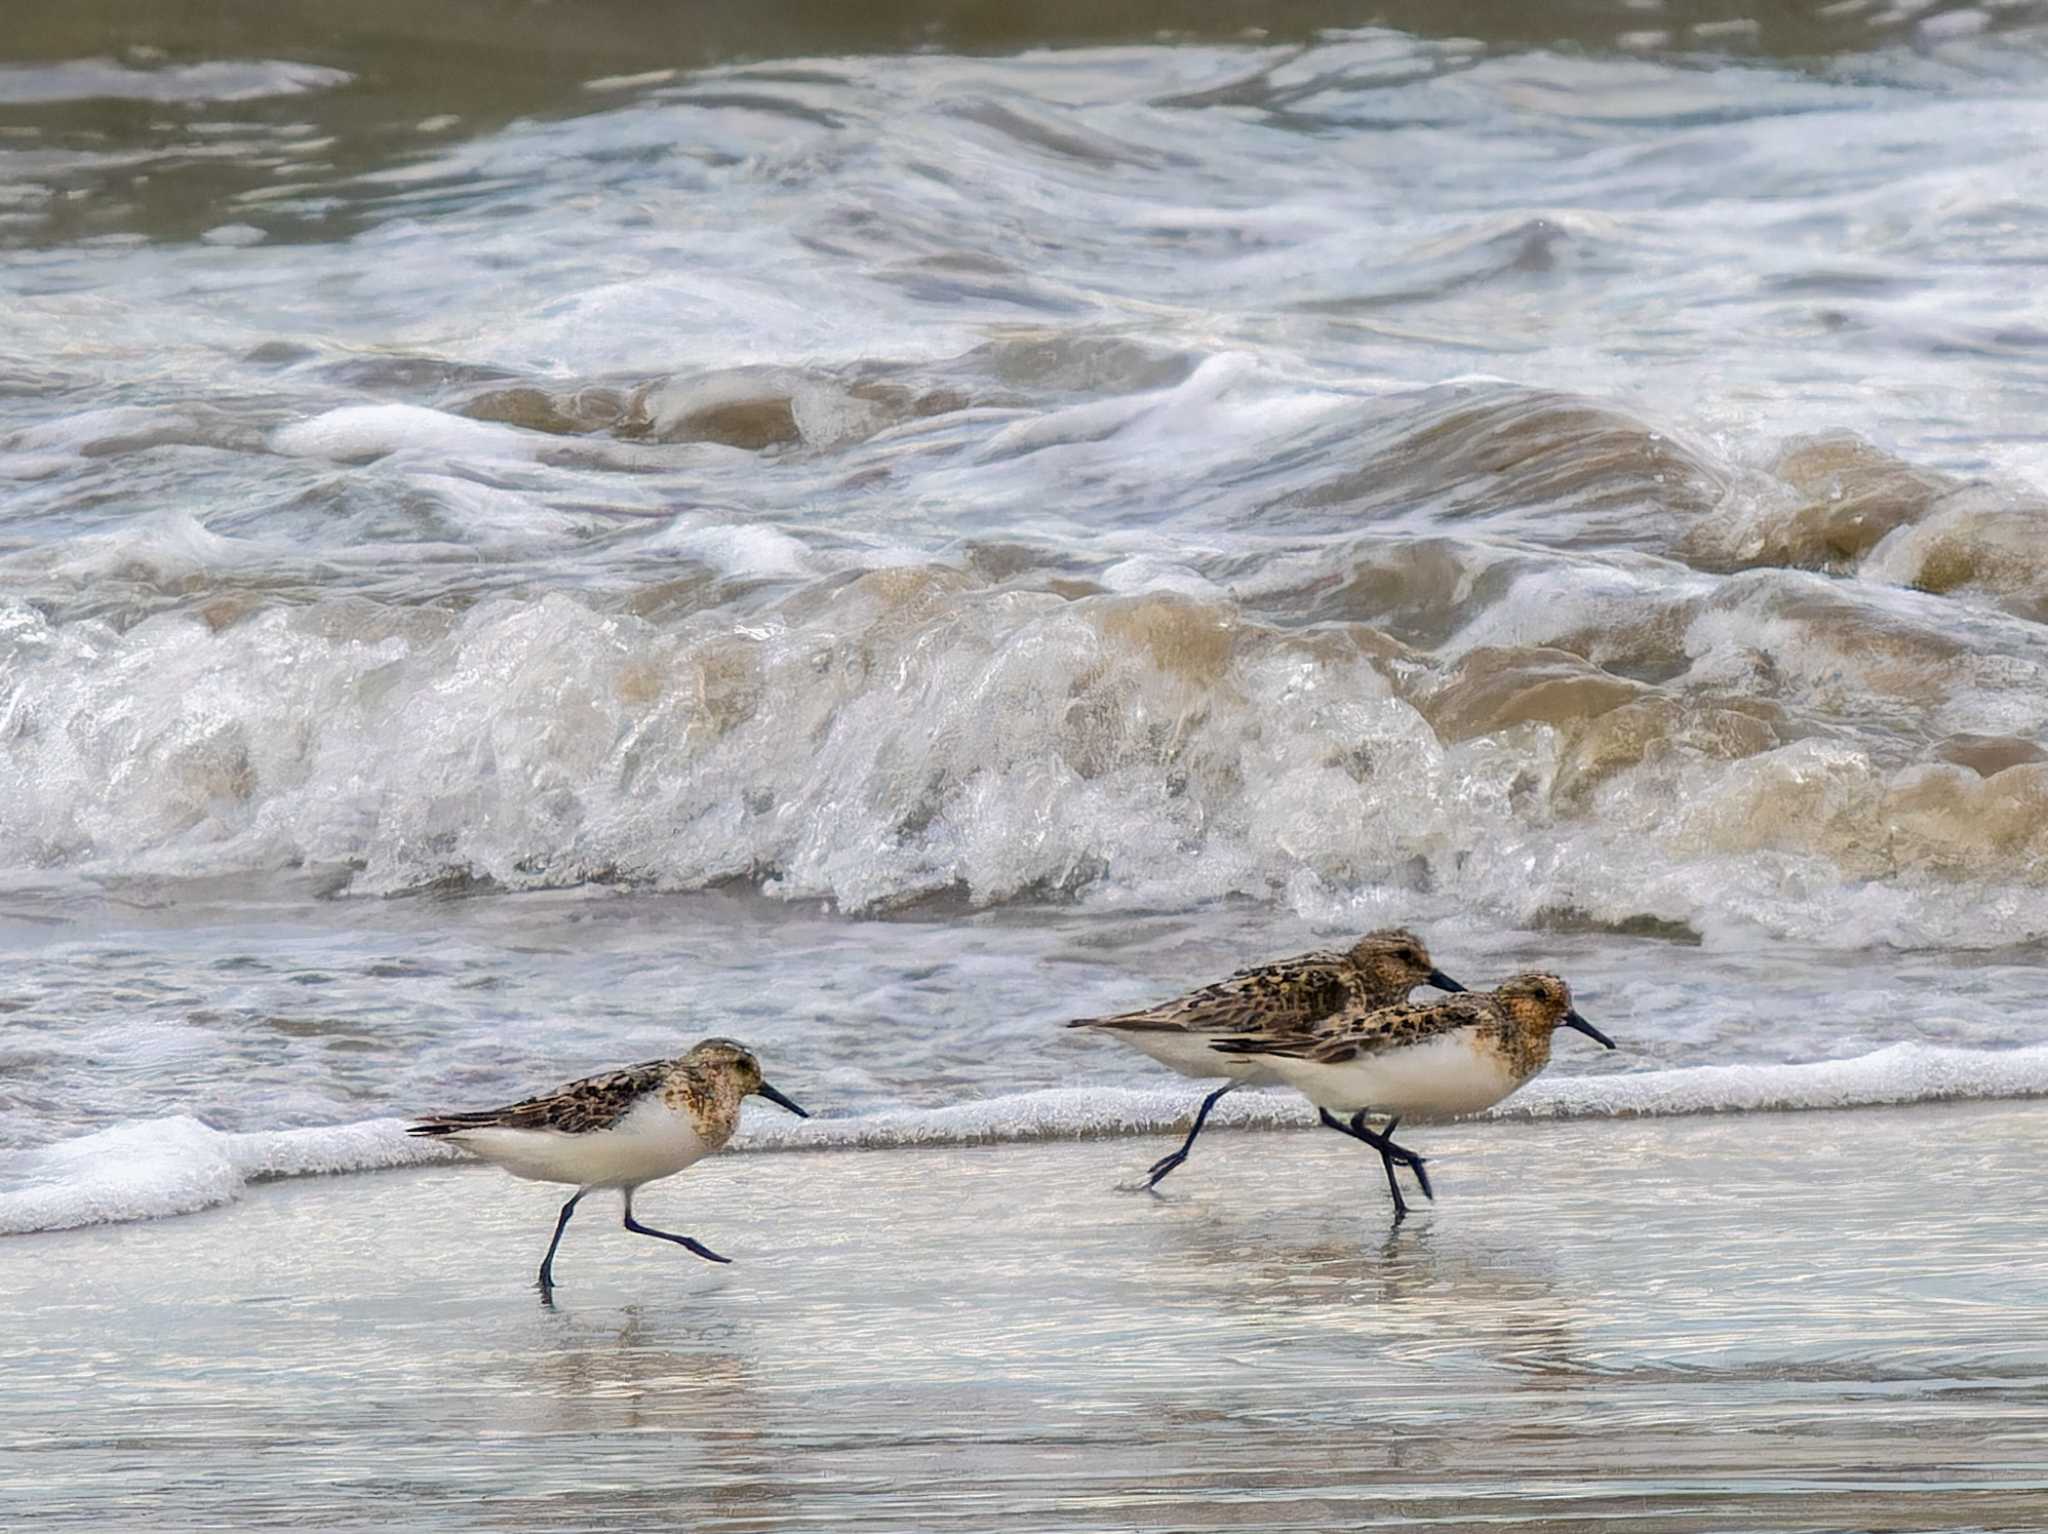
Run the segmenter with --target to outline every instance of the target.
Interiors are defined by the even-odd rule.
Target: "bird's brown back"
[[[677,1062],[655,1060],[578,1079],[555,1090],[492,1109],[429,1116],[408,1132],[432,1137],[485,1127],[554,1129],[570,1133],[585,1133],[611,1128],[643,1097],[661,1087]]]
[[[1347,954],[1317,951],[1238,971],[1229,977],[1154,1006],[1106,1017],[1077,1019],[1067,1026],[1129,1031],[1239,1032],[1257,1028],[1304,1028],[1351,1005],[1358,996],[1359,977]]]

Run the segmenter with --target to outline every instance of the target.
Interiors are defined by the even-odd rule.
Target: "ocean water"
[[[212,5],[109,3],[0,42],[0,1231],[172,1215],[231,1200],[254,1178],[414,1159],[402,1114],[492,1101],[719,1032],[746,1038],[817,1121],[751,1124],[744,1145],[892,1144],[1156,1131],[1190,1106],[1187,1085],[1056,1024],[1393,920],[1415,924],[1468,984],[1537,962],[1561,970],[1621,1052],[1573,1051],[1506,1111],[1600,1116],[2048,1093],[2048,286],[2048,14],[2037,5],[1275,7],[1255,30],[1219,7],[1041,9],[1027,26],[938,8],[649,8],[592,2],[437,11],[367,3],[344,38],[308,3],[224,24]],[[1237,1120],[1288,1122],[1294,1104],[1245,1096]]]

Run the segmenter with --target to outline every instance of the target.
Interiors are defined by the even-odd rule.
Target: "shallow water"
[[[0,1411],[22,1516],[41,1528],[367,1528],[401,1503],[422,1528],[709,1528],[1294,1528],[1935,1530],[2032,1528],[2048,1496],[2036,1189],[2042,1120],[2031,1104],[1679,1121],[1452,1127],[1415,1136],[1434,1164],[1440,1201],[1391,1232],[1372,1159],[1333,1135],[1213,1135],[1170,1197],[1130,1197],[1108,1185],[1147,1158],[1130,1142],[718,1159],[648,1193],[640,1208],[736,1257],[718,1270],[617,1229],[613,1203],[592,1199],[564,1240],[554,1312],[539,1311],[528,1283],[553,1210],[549,1193],[478,1168],[272,1184],[233,1211],[0,1244],[0,1283],[40,1297],[31,1368],[0,1370]]]
[[[177,1211],[232,1197],[258,1169],[390,1161],[392,1114],[510,1094],[714,1031],[741,1034],[833,1122],[994,1099],[980,1133],[1065,1134],[1162,1123],[1183,1100],[1118,1098],[1161,1078],[1050,1025],[1391,919],[1415,922],[1468,981],[1551,963],[1627,1052],[1554,1068],[1627,1077],[1531,1102],[1591,1112],[2041,1092],[2039,1008],[2048,991],[2048,322],[2039,8],[1408,8],[1278,7],[1260,35],[1218,9],[1056,8],[1025,28],[956,10],[616,6],[362,7],[346,40],[299,4],[224,29],[214,6],[105,3],[0,41],[0,947],[0,1144],[35,1149],[0,1173],[0,1230]],[[309,1151],[207,1137],[347,1125]],[[1847,1060],[1855,1083],[1769,1071]]]

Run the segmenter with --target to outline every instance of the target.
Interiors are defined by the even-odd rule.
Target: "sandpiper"
[[[1465,989],[1437,968],[1422,940],[1407,929],[1374,930],[1344,951],[1316,951],[1239,971],[1228,978],[1155,1006],[1112,1016],[1073,1020],[1067,1027],[1105,1029],[1180,1074],[1196,1078],[1232,1078],[1202,1101],[1186,1139],[1177,1150],[1151,1165],[1143,1188],[1150,1189],[1185,1161],[1214,1104],[1239,1086],[1280,1083],[1286,1079],[1263,1063],[1244,1055],[1222,1055],[1210,1046],[1225,1035],[1291,1036],[1338,1012],[1376,1009],[1405,1001],[1414,988],[1425,983],[1453,993]]]
[[[1568,984],[1551,973],[1519,974],[1492,992],[1469,992],[1426,1004],[1349,1009],[1293,1033],[1272,1030],[1214,1041],[1218,1052],[1258,1061],[1315,1103],[1326,1126],[1351,1134],[1380,1152],[1398,1220],[1408,1213],[1395,1173],[1396,1162],[1409,1167],[1426,1197],[1433,1198],[1422,1158],[1391,1141],[1403,1116],[1447,1117],[1477,1112],[1505,1099],[1548,1065],[1555,1028],[1569,1026],[1611,1050],[1616,1044],[1575,1011]],[[1372,1115],[1386,1116],[1387,1124],[1376,1132],[1367,1123]]]
[[[807,1111],[765,1081],[758,1060],[747,1048],[729,1039],[704,1039],[679,1058],[652,1061],[577,1080],[555,1090],[499,1108],[425,1117],[407,1133],[446,1139],[524,1179],[577,1185],[577,1192],[563,1205],[537,1280],[544,1304],[552,1301],[552,1261],[570,1217],[583,1197],[601,1187],[621,1190],[626,1230],[674,1242],[709,1262],[730,1262],[691,1237],[649,1228],[633,1219],[633,1195],[642,1184],[675,1174],[727,1144],[737,1128],[742,1097],[755,1093],[803,1118]]]

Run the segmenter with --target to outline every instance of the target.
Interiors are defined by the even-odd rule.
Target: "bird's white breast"
[[[1363,1108],[1399,1116],[1446,1117],[1477,1112],[1502,1100],[1522,1084],[1505,1057],[1472,1028],[1467,1028],[1331,1065],[1282,1057],[1268,1057],[1281,1075],[1319,1106],[1348,1116]]]
[[[687,1115],[668,1109],[657,1094],[642,1099],[611,1128],[578,1133],[549,1129],[490,1127],[464,1131],[448,1138],[521,1178],[591,1187],[630,1186],[675,1174],[694,1163],[711,1149]]]

